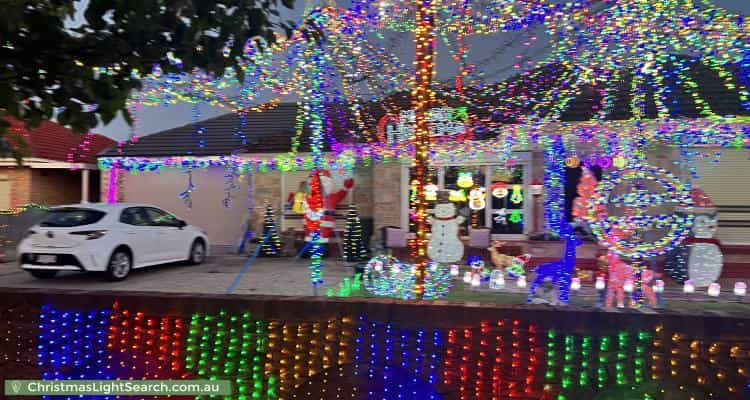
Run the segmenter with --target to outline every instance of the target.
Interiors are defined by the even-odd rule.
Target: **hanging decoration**
[[[188,168],[184,173],[186,173],[188,177],[188,181],[187,186],[185,190],[178,195],[183,200],[183,204],[189,209],[193,208],[192,207],[192,194],[195,190],[195,185],[194,187],[193,181],[192,168]]]
[[[513,204],[519,204],[523,202],[522,186],[518,184],[516,184],[512,186],[513,191],[512,192],[510,199]]]
[[[460,202],[464,202],[467,200],[466,193],[462,190],[450,190],[448,199],[449,201],[458,203]]]
[[[474,183],[471,172],[459,172],[458,175],[457,179],[457,183],[456,183],[459,188],[466,189],[472,188],[474,185]]]
[[[424,197],[425,201],[435,201],[437,200],[439,187],[433,183],[425,185],[425,189]],[[413,199],[412,202],[414,201]]]
[[[493,183],[491,186],[491,191],[492,195],[496,198],[501,199],[505,198],[508,194],[507,184],[505,183],[499,182],[497,183]]]
[[[469,208],[472,210],[477,211],[484,209],[486,206],[486,189],[482,187],[478,187],[473,189],[469,192],[468,201]]]

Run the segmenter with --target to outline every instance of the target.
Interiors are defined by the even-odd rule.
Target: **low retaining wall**
[[[456,304],[445,302],[414,302],[296,297],[187,295],[122,292],[49,291],[19,290],[0,291],[3,307],[0,331],[8,334],[0,342],[0,376],[7,378],[114,378],[129,379],[204,378],[232,379],[238,394],[229,398],[331,399],[341,392],[346,398],[481,399],[592,399],[610,392],[650,393],[656,398],[746,398],[750,363],[750,318],[714,314],[690,315],[677,313],[647,314],[634,311],[615,313],[573,308],[519,307]],[[660,390],[672,388],[667,397]]]

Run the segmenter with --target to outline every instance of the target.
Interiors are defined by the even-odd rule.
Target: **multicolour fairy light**
[[[680,182],[675,175],[663,169],[642,163],[632,162],[625,168],[610,171],[599,184],[594,194],[589,200],[586,218],[600,243],[618,255],[630,258],[641,259],[649,258],[664,254],[685,239],[691,231],[693,218],[692,207],[693,203],[689,189]],[[678,208],[683,212],[676,212]],[[614,212],[619,209],[619,213]]]
[[[24,365],[27,379],[36,378],[22,354],[33,351],[39,368],[36,377],[48,380],[99,379],[219,379],[232,381],[234,399],[275,398],[283,399],[380,398],[438,398],[449,392],[459,399],[551,398],[572,400],[619,394],[620,398],[659,398],[665,390],[672,390],[677,398],[741,398],[746,391],[748,360],[748,337],[740,328],[743,319],[725,318],[730,330],[707,333],[700,329],[681,329],[679,318],[667,316],[656,325],[625,326],[634,320],[626,316],[612,319],[612,326],[599,326],[594,334],[579,333],[580,327],[550,329],[544,318],[490,319],[471,313],[424,324],[425,318],[412,306],[395,304],[389,321],[371,314],[334,316],[326,312],[313,321],[294,319],[288,311],[261,317],[253,312],[217,309],[215,304],[201,304],[202,313],[176,309],[166,313],[116,304],[99,308],[36,305],[32,303],[6,309],[3,322],[4,341],[0,341],[0,372],[14,374],[13,368]],[[249,302],[242,307],[274,313],[260,303]],[[706,316],[696,316],[697,326],[703,326]]]

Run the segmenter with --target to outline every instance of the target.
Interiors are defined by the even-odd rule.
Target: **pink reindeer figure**
[[[619,258],[614,252],[610,251],[607,255],[609,279],[607,287],[607,293],[604,307],[611,308],[615,295],[617,298],[617,308],[624,308],[625,282],[628,281],[634,282],[634,271],[631,266],[619,259]],[[630,303],[632,306],[632,297]]]

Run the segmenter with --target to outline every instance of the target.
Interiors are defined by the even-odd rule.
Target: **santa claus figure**
[[[313,232],[320,229],[320,243],[328,243],[335,233],[335,210],[338,204],[345,199],[349,191],[353,188],[354,182],[351,176],[351,171],[340,170],[315,171],[311,174],[308,185],[309,189],[305,199],[304,207],[305,211],[305,241],[311,241]]]

